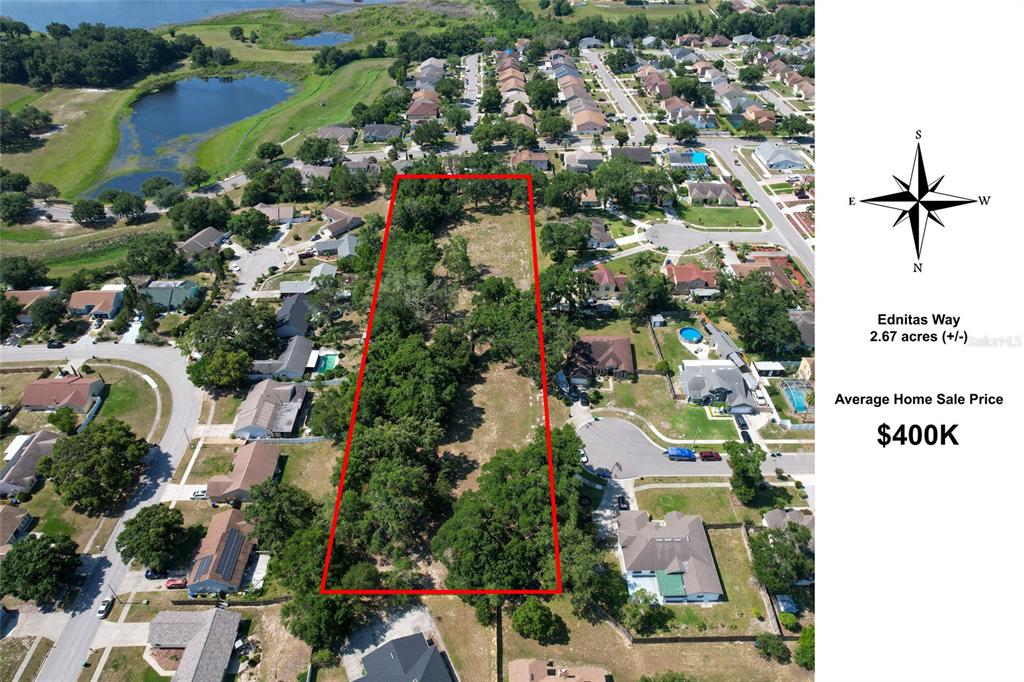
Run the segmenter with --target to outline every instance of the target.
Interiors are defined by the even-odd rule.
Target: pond
[[[337,32],[322,32],[316,34],[290,40],[288,42],[293,45],[305,47],[316,47],[337,45],[351,42],[353,38],[352,34]]]
[[[131,114],[120,121],[120,139],[118,148],[107,169],[108,180],[89,193],[94,195],[107,188],[137,192],[146,179],[159,175],[180,182],[180,168],[191,164],[190,150],[201,140],[215,130],[260,112],[288,98],[296,90],[292,84],[261,76],[249,76],[235,79],[187,79],[154,93],[143,96],[134,104]]]

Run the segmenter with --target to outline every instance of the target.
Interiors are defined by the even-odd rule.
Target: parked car
[[[103,327],[104,321],[103,319],[96,319],[94,323],[94,329],[99,329]]]
[[[588,455],[585,448],[581,448],[580,451],[580,462],[584,464],[588,463],[589,460]]]
[[[112,609],[114,600],[111,596],[103,600],[97,610],[96,615],[98,619],[104,619],[108,616]]]
[[[589,406],[590,402],[588,397],[586,393],[582,393],[580,397],[580,404],[585,407]]]
[[[734,415],[734,419],[738,427],[741,431],[745,430],[749,428],[747,423],[745,419],[742,415]]]
[[[770,453],[771,458],[772,457],[780,457],[784,454],[780,451],[775,451]]]
[[[46,346],[49,349],[58,349],[64,347],[64,343],[60,341],[56,340],[52,340],[47,343]]]
[[[630,507],[627,498],[623,495],[619,495],[616,499],[616,505],[619,510],[629,510]]]
[[[154,580],[155,579],[163,579],[167,578],[168,574],[167,570],[161,570],[147,569],[145,572],[146,579]]]
[[[317,241],[321,239],[321,235],[318,233],[311,236],[310,241],[313,242]]]
[[[196,500],[203,500],[208,499],[207,489],[201,489],[199,490],[194,490],[191,496],[191,499]]]
[[[740,433],[742,440],[746,443],[753,443],[752,438],[747,430],[741,430]]]
[[[759,407],[767,407],[767,400],[762,391],[757,391],[754,393],[756,402]]]
[[[176,577],[167,579],[164,584],[165,588],[170,589],[182,589],[187,587],[187,579],[183,577]]]
[[[721,461],[722,459],[721,455],[717,452],[713,451],[702,451],[698,454],[701,461]]]
[[[697,457],[691,449],[685,448],[670,448],[664,452],[670,461],[696,461]]]

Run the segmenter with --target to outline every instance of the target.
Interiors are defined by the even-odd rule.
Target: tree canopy
[[[186,531],[184,525],[184,517],[181,510],[160,504],[156,504],[143,507],[135,516],[125,522],[123,529],[116,539],[116,548],[125,564],[135,560],[146,567],[156,570],[163,570],[169,568],[186,539]]]
[[[41,534],[28,536],[13,545],[0,565],[0,595],[11,595],[19,599],[41,603],[53,603],[71,583],[80,562],[76,543],[66,535],[55,535]]]

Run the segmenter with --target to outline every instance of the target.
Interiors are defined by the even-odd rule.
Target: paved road
[[[663,454],[664,450],[650,441],[639,429],[629,422],[618,418],[603,418],[585,425],[576,431],[586,445],[590,468],[596,471],[607,470],[616,480],[643,476],[670,475],[727,475],[732,473],[727,461],[711,462],[676,462],[668,460]],[[772,474],[777,467],[781,467],[788,473],[814,473],[814,456],[803,454],[786,454],[778,458],[767,458],[761,467],[764,474]]]
[[[642,142],[645,136],[651,132],[644,120],[644,112],[639,108],[618,83],[611,72],[601,60],[599,54],[592,50],[582,50],[581,54],[593,67],[600,81],[625,118],[631,142]],[[635,116],[636,121],[628,121]]]
[[[463,100],[469,103],[470,118],[469,125],[475,125],[479,118],[478,99],[482,92],[480,76],[480,54],[471,54],[463,58],[463,64],[465,69],[466,79],[466,83],[463,96]]]
[[[147,458],[147,476],[129,507],[114,529],[102,554],[84,557],[84,567],[79,571],[88,573],[84,585],[72,608],[72,618],[63,629],[39,674],[38,679],[50,681],[76,680],[93,644],[101,622],[93,615],[101,599],[109,594],[108,585],[118,592],[128,572],[115,549],[115,541],[126,519],[131,518],[142,507],[159,501],[174,469],[188,446],[187,434],[199,420],[200,393],[185,377],[185,357],[175,348],[105,343],[81,346],[75,345],[53,350],[37,345],[14,348],[3,348],[2,359],[9,362],[40,361],[58,363],[66,359],[106,358],[127,360],[144,365],[164,379],[170,389],[172,401],[168,426],[157,446]]]
[[[291,260],[298,257],[293,253],[285,253],[280,235],[276,240],[265,245],[254,251],[245,251],[232,244],[232,247],[240,257],[232,263],[240,268],[235,273],[238,279],[238,283],[230,298],[235,300],[247,297],[253,292],[257,278],[266,274],[270,267],[274,266],[281,269]],[[284,232],[278,234],[284,236]]]

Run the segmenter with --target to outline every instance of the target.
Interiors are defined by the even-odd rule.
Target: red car
[[[170,589],[182,589],[187,587],[187,579],[179,577],[180,578],[170,578],[165,581],[165,588]]]
[[[713,451],[703,451],[699,453],[700,461],[721,461],[722,459],[721,455],[717,452]]]

